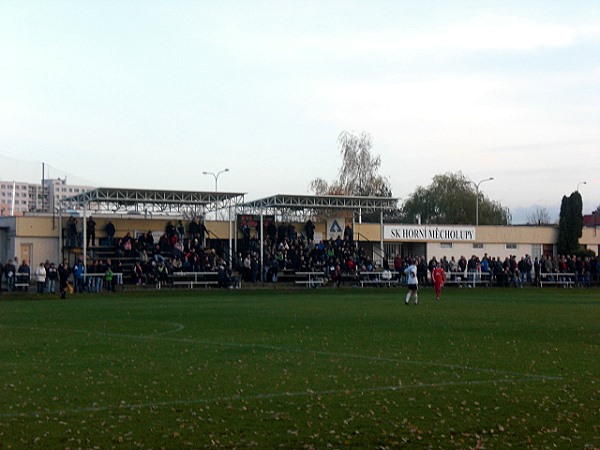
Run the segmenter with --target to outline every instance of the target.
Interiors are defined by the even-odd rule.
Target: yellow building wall
[[[354,239],[359,241],[366,240],[377,242],[380,242],[381,234],[381,228],[380,224],[376,224],[368,223],[369,224],[361,223],[355,223],[354,228]]]
[[[4,257],[18,256],[22,245],[33,244],[32,263],[38,263],[46,259],[55,260],[59,253],[58,249],[59,223],[58,217],[46,216],[21,216],[14,218],[4,218],[7,224],[13,221],[16,232],[14,236],[10,233],[7,240],[9,248],[3,249]],[[476,230],[476,241],[457,243],[456,251],[471,253],[470,247],[475,243],[485,244],[485,251],[491,254],[499,253],[507,243],[515,244],[519,247],[515,254],[530,253],[533,245],[556,244],[558,236],[558,227],[550,226],[479,226]],[[116,226],[116,237],[123,237],[128,232],[132,233],[151,231],[158,234],[164,233],[169,220],[177,226],[178,218],[151,218],[119,216],[93,216],[96,223],[96,240],[106,236],[104,229],[109,220]],[[381,239],[381,225],[376,223],[354,223],[355,240],[372,242],[378,244]],[[580,243],[598,254],[600,247],[600,230],[595,228],[584,228]],[[225,221],[206,221],[206,225],[212,235],[220,239],[229,239],[229,223]],[[327,236],[327,223],[318,221],[315,225],[315,232],[323,236]],[[439,243],[429,243],[429,250],[437,254],[447,251],[440,247]],[[294,223],[297,233],[303,233],[304,223]],[[67,227],[68,217],[62,217],[62,229]],[[83,231],[82,222],[83,218],[78,217],[79,231]],[[189,221],[183,220],[187,232]],[[232,239],[236,235],[232,228]],[[238,230],[237,238],[241,238]],[[352,223],[346,220],[347,225]]]
[[[25,236],[33,238],[38,237],[54,237],[58,236],[58,218],[54,219],[50,216],[46,217],[34,216],[20,216],[16,221],[16,236]]]
[[[556,243],[558,238],[558,227],[518,226],[478,226],[476,230],[476,242],[505,244],[503,243],[528,244],[536,243],[541,244],[547,244]]]
[[[579,241],[581,245],[586,247],[586,248],[595,251],[596,255],[600,255],[600,228],[587,228],[587,227],[583,229],[582,236]]]

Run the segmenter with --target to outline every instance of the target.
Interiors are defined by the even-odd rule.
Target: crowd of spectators
[[[4,288],[8,293],[18,289],[27,291],[32,281],[36,283],[36,293],[57,293],[70,290],[76,293],[87,291],[92,292],[99,292],[105,290],[114,290],[114,282],[112,274],[120,270],[120,262],[112,262],[111,259],[95,261],[84,270],[83,260],[79,259],[71,266],[65,258],[59,265],[47,260],[36,267],[33,272],[25,260],[19,263],[17,257],[3,265],[0,262],[0,290]]]
[[[370,256],[354,243],[352,230],[348,226],[337,239],[315,241],[314,225],[309,219],[300,232],[290,223],[277,224],[270,222],[265,225],[262,252],[265,264],[261,266],[261,237],[258,231],[252,235],[248,227],[242,225],[239,252],[233,256],[231,266],[228,258],[215,248],[206,247],[209,232],[201,219],[193,218],[186,227],[180,219],[176,224],[168,222],[162,235],[156,240],[152,230],[134,237],[128,231],[124,236],[116,238],[114,225],[110,221],[106,226],[106,239],[103,246],[114,249],[111,257],[95,258],[96,248],[89,249],[90,262],[85,269],[80,258],[71,267],[64,261],[58,265],[49,262],[41,263],[33,273],[26,262],[9,261],[0,267],[0,290],[3,280],[7,291],[14,290],[20,278],[33,278],[37,283],[37,291],[54,293],[60,290],[60,272],[66,272],[74,293],[113,290],[116,283],[129,282],[139,285],[167,282],[173,272],[218,272],[220,286],[228,286],[235,271],[245,282],[254,283],[261,281],[277,282],[281,276],[303,272],[323,272],[326,279],[335,285],[341,285],[343,281],[356,279],[374,271],[389,271],[401,281],[404,270],[412,260],[417,267],[417,275],[421,286],[430,284],[430,273],[439,261],[435,256],[428,261],[424,256],[397,256],[393,259],[383,258],[382,267],[376,267]],[[441,258],[439,262],[451,282],[457,278],[488,280],[493,286],[522,287],[526,285],[539,285],[541,274],[575,273],[577,284],[585,287],[597,282],[600,274],[600,258],[567,256],[533,258],[528,255],[502,258],[485,255],[481,256]],[[89,217],[87,239],[91,247],[95,245],[95,222]],[[75,227],[72,220],[68,227]]]
[[[493,285],[505,287],[522,287],[526,285],[539,285],[543,274],[553,274],[557,277],[561,274],[574,274],[576,283],[581,286],[590,286],[594,280],[598,282],[600,271],[600,258],[596,257],[567,256],[559,255],[555,257],[543,256],[533,258],[527,254],[519,258],[513,255],[504,258],[487,256],[487,252],[482,258],[473,255],[468,259],[462,255],[457,261],[453,256],[449,260],[445,257],[440,259],[441,266],[449,275],[451,280],[458,276],[475,277],[487,279]],[[425,265],[425,258],[420,258],[417,266],[420,279],[423,283],[427,282],[427,274],[436,266],[437,260],[435,256]]]
[[[370,257],[365,255],[363,250],[354,245],[351,231],[348,227],[343,234],[335,239],[323,240],[315,242],[312,221],[307,221],[304,232],[298,232],[292,224],[281,224],[277,228],[273,222],[267,225],[263,242],[264,268],[260,263],[260,236],[256,235],[248,240],[245,251],[238,252],[234,261],[234,270],[239,271],[246,282],[256,282],[262,279],[268,282],[277,282],[281,273],[286,273],[322,271],[330,279],[336,283],[340,283],[342,274],[355,273],[362,270],[374,270],[374,264]]]

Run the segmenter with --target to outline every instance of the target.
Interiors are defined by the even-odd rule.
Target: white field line
[[[541,375],[502,370],[436,362],[394,358],[348,353],[285,347],[262,344],[213,341],[209,340],[167,337],[166,334],[179,332],[185,328],[182,324],[169,322],[168,324],[176,326],[171,331],[150,335],[137,335],[118,333],[113,333],[85,330],[53,328],[25,327],[14,327],[16,328],[52,332],[66,332],[107,337],[148,340],[158,340],[162,341],[214,347],[246,348],[251,349],[273,351],[287,353],[303,353],[338,358],[354,359],[408,365],[427,366],[473,372],[489,373],[500,376],[501,375],[521,377],[540,380],[562,380],[561,376]],[[0,325],[1,328],[8,325]]]
[[[215,404],[229,402],[243,402],[284,398],[315,397],[344,394],[348,396],[353,395],[359,395],[374,392],[390,392],[408,390],[425,390],[448,387],[453,387],[509,383],[521,383],[538,382],[540,378],[532,377],[517,379],[477,380],[451,382],[423,383],[389,386],[383,386],[359,389],[338,389],[315,391],[308,389],[304,391],[271,393],[250,395],[239,395],[209,398],[187,399],[130,404],[124,402],[114,405],[97,405],[70,409],[48,410],[39,410],[26,412],[0,413],[0,418],[37,418],[47,416],[62,416],[72,414],[93,413],[114,410],[130,410],[179,406],[189,406],[201,404]]]

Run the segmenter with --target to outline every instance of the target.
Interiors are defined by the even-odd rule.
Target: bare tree
[[[391,190],[388,179],[378,174],[381,163],[380,156],[372,156],[371,151],[373,143],[370,135],[364,132],[359,137],[344,131],[337,137],[342,157],[342,165],[339,171],[339,179],[330,184],[319,177],[310,182],[310,189],[316,194],[367,196],[376,196],[391,197]]]
[[[552,220],[549,213],[545,207],[539,207],[533,213],[527,214],[526,218],[527,224],[532,225],[548,225],[552,224]]]

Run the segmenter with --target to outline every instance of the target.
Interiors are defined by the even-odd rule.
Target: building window
[[[517,248],[517,244],[511,243],[507,243],[506,245],[506,249],[509,250],[516,250]]]
[[[474,248],[472,249],[483,249],[484,247],[485,246],[481,243],[474,243],[472,247]]]
[[[440,246],[440,248],[445,249],[452,249],[453,247],[453,243],[441,243]]]

